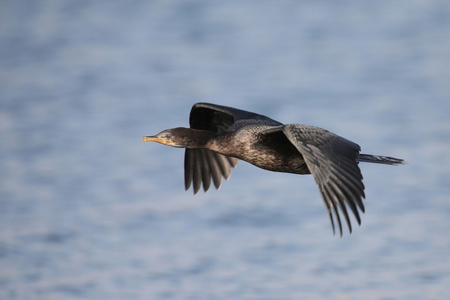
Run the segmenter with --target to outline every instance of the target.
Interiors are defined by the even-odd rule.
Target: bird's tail
[[[392,165],[396,165],[403,164],[406,162],[402,159],[394,158],[392,157],[375,155],[365,154],[360,154],[358,158],[357,159],[358,162],[363,162],[374,163]]]

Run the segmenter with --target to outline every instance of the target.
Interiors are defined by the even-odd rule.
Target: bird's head
[[[146,136],[142,137],[141,141],[150,142],[155,142],[174,147],[182,147],[180,148],[186,147],[187,143],[186,132],[187,134],[188,129],[179,127],[179,128],[168,129],[161,132],[153,136]]]
[[[142,141],[155,142],[174,147],[183,148],[187,148],[200,146],[205,144],[207,140],[211,135],[206,131],[193,129],[191,128],[178,127],[176,128],[168,129],[161,132],[153,136],[145,136],[141,139]]]

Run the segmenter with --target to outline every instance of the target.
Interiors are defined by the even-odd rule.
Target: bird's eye
[[[165,138],[169,139],[172,138],[172,134],[171,133],[167,133],[165,136]]]

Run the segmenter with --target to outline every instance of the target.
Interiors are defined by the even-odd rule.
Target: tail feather
[[[375,155],[365,154],[360,154],[358,158],[357,159],[358,162],[363,162],[374,163],[392,165],[396,165],[403,164],[406,162],[402,159],[394,158],[392,157]]]

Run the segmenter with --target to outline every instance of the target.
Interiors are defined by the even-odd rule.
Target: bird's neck
[[[233,137],[232,134],[226,132],[218,133],[209,132],[210,136],[210,137],[204,147],[208,149],[227,156],[231,156],[234,157],[235,155],[236,147],[235,142],[232,137]]]
[[[188,137],[189,143],[188,143],[186,148],[207,148],[210,144],[212,140],[216,137],[216,133],[210,131],[204,130],[199,130],[190,128],[189,133],[190,136]]]

